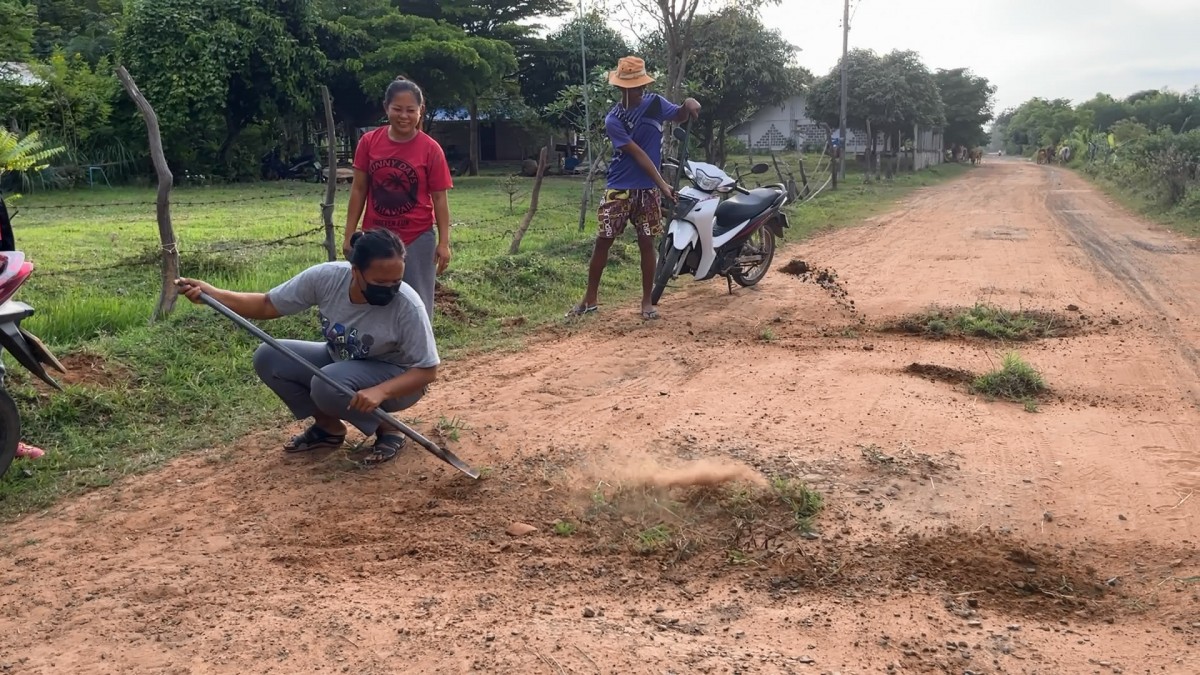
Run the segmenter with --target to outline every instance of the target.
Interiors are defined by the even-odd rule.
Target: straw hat
[[[647,73],[643,59],[633,56],[628,56],[620,59],[616,70],[609,72],[609,83],[614,86],[627,89],[646,86],[656,81]]]

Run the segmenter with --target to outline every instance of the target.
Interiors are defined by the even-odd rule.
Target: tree
[[[363,53],[358,78],[362,91],[380,102],[389,83],[399,74],[409,75],[424,89],[429,110],[462,103],[467,105],[471,118],[470,130],[472,165],[478,170],[478,102],[484,93],[500,87],[506,74],[516,71],[516,59],[511,46],[501,41],[468,35],[458,27],[435,20],[392,12],[369,20],[343,19],[343,23],[369,37],[370,41]]]
[[[34,51],[37,56],[44,58],[56,51],[62,51],[69,58],[79,53],[91,65],[97,65],[101,58],[111,55],[115,47],[115,35],[121,19],[123,10],[121,0],[31,0],[36,6],[38,19],[35,36]]]
[[[539,27],[532,19],[563,14],[570,5],[564,0],[396,0],[395,5],[403,13],[443,22],[458,27],[471,38],[489,41],[476,43],[476,51],[494,57],[488,69],[469,68],[470,76],[454,89],[461,97],[458,101],[467,107],[470,123],[469,175],[477,175],[479,166],[478,125],[480,105],[483,97],[491,95],[498,100],[509,101],[512,93],[510,85],[518,75],[515,53],[529,53],[535,41],[530,38]],[[507,51],[494,42],[506,43]]]
[[[946,122],[945,109],[936,80],[914,50],[895,50],[881,58],[882,76],[871,80],[870,94],[872,107],[877,111],[878,118],[872,120],[874,126],[889,134],[900,133],[906,137],[915,124],[930,127],[943,127]]]
[[[1007,126],[1005,142],[1017,154],[1022,154],[1037,148],[1057,144],[1068,138],[1074,129],[1079,126],[1091,127],[1093,113],[1089,110],[1077,111],[1068,99],[1049,100],[1041,98],[1035,98],[1027,101],[1017,108]]]
[[[755,13],[735,6],[730,6],[718,12],[696,17],[693,32],[696,41],[705,47],[693,53],[687,83],[690,93],[701,101],[704,113],[693,130],[705,150],[707,161],[722,164],[725,160],[725,138],[729,129],[743,122],[758,109],[779,104],[802,91],[806,79],[812,79],[807,70],[788,67],[797,50],[775,29],[768,29]]]
[[[532,35],[541,26],[528,22],[534,18],[560,16],[570,8],[571,4],[565,0],[395,0],[394,5],[403,13],[444,21],[461,28],[468,34],[513,42]]]
[[[0,61],[24,61],[31,55],[34,36],[34,28],[36,21],[36,7],[21,0],[0,0]]]
[[[584,34],[585,53],[589,70],[600,65],[611,69],[620,58],[631,53],[632,49],[621,34],[612,28],[599,12],[593,11],[583,16],[573,19],[561,28],[535,44],[530,50],[519,57],[520,65],[519,79],[523,96],[529,105],[540,109],[554,102],[565,88],[582,83],[584,78],[581,56],[580,29]]]
[[[997,89],[985,78],[976,76],[966,67],[947,70],[939,69],[934,75],[944,107],[946,122],[943,131],[945,145],[960,145],[971,147],[986,145],[990,136],[983,128],[993,117],[993,97]]]
[[[1078,109],[1091,111],[1097,130],[1108,132],[1117,122],[1129,118],[1132,114],[1132,105],[1124,101],[1120,101],[1105,93],[1097,93],[1093,98],[1079,105]]]
[[[312,0],[226,0],[220,3],[198,3],[193,0],[132,0],[119,41],[119,55],[163,121],[163,136],[169,155],[177,156],[196,144],[197,135],[220,128],[222,140],[216,151],[217,161],[227,167],[230,149],[240,133],[250,124],[312,113],[316,86],[327,61],[317,46],[318,13]]]
[[[899,131],[911,134],[913,124],[940,126],[945,123],[945,112],[936,80],[913,51],[895,51],[881,57],[871,50],[854,49],[847,56],[848,91],[847,100],[847,125],[853,130],[865,130],[869,120],[873,131]],[[839,125],[840,96],[840,62],[828,74],[815,82],[810,88],[807,105],[809,116],[834,128]]]

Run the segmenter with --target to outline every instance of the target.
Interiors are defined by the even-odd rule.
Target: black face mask
[[[377,285],[364,282],[363,295],[369,304],[377,306],[387,306],[398,295],[400,287],[399,283],[392,285]]]

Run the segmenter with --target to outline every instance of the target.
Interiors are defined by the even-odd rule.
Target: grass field
[[[18,460],[0,482],[0,516],[11,516],[47,505],[62,494],[109,484],[125,474],[150,468],[183,452],[229,443],[255,429],[285,421],[285,411],[253,374],[249,358],[257,342],[211,310],[182,302],[169,320],[149,324],[159,287],[153,189],[99,188],[28,195],[10,204],[18,246],[38,267],[17,298],[34,306],[38,313],[24,324],[71,364],[82,364],[62,393],[50,393],[7,356],[10,389],[22,410],[24,439],[48,451],[41,460]],[[517,256],[506,251],[526,205],[531,181],[524,181],[513,213],[500,175],[460,178],[451,194],[453,263],[441,280],[449,293],[435,320],[435,331],[444,359],[498,347],[518,348],[522,334],[556,320],[581,296],[595,227],[594,209],[589,208],[585,231],[577,229],[581,180],[551,176],[544,183],[539,211]],[[226,288],[264,291],[324,258],[319,213],[323,185],[280,182],[245,186],[179,188],[174,191],[172,213],[181,253],[182,273]],[[842,187],[792,209],[789,242],[881,212],[912,189],[960,175],[964,167],[948,166],[865,186],[860,176],[850,175]],[[615,246],[601,292],[602,306],[635,303],[640,288],[636,243],[628,236]],[[275,337],[316,338],[316,322],[307,314],[264,324]],[[346,188],[339,189],[334,222],[344,221]],[[828,174],[813,178],[818,187]]]

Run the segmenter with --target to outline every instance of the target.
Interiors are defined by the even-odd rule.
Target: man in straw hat
[[[699,117],[700,104],[690,97],[679,106],[654,93],[645,93],[645,88],[656,80],[648,75],[642,58],[629,56],[619,60],[617,69],[609,73],[609,83],[621,90],[621,101],[610,110],[605,119],[606,131],[614,150],[608,173],[606,191],[598,210],[599,230],[590,263],[587,288],[583,301],[569,311],[566,316],[578,316],[596,311],[599,284],[613,242],[631,222],[638,237],[643,284],[642,315],[644,319],[657,319],[657,312],[651,301],[653,275],[656,261],[655,238],[662,230],[661,195],[674,202],[675,194],[659,172],[664,121],[680,122]]]

